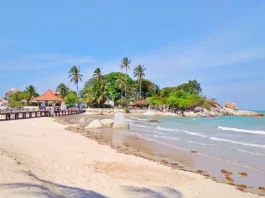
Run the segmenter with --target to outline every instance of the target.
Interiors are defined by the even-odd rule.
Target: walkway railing
[[[22,119],[31,118],[43,117],[58,116],[64,116],[78,114],[84,113],[87,110],[77,109],[59,110],[41,110],[33,109],[35,110],[25,109],[8,109],[6,110],[0,110],[0,120]]]

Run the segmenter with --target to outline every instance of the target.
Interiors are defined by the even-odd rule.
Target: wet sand
[[[258,195],[243,192],[236,190],[234,186],[215,182],[201,175],[192,173],[187,171],[182,171],[180,165],[172,164],[162,160],[158,163],[151,159],[129,145],[119,146],[112,143],[112,141],[104,139],[100,133],[92,133],[83,131],[82,127],[71,128],[71,131],[65,130],[66,125],[59,124],[51,118],[39,118],[35,119],[31,119],[0,122],[0,197],[12,198],[15,197],[95,197],[99,198],[110,197],[169,197],[180,198],[189,197],[193,198],[206,197],[224,198],[228,197],[243,198],[251,198],[258,197]],[[184,156],[183,161],[188,164],[190,160]],[[173,171],[171,166],[176,166]],[[145,149],[145,144],[141,146]],[[163,154],[159,156],[163,159]]]
[[[133,135],[126,135],[122,134],[118,131],[109,129],[96,129],[88,131],[84,130],[83,127],[68,127],[67,130],[82,134],[85,136],[95,140],[102,144],[108,145],[122,153],[129,154],[139,157],[142,157],[149,160],[158,162],[162,164],[170,167],[173,169],[183,170],[200,174],[214,181],[231,185],[242,191],[263,195],[265,195],[265,191],[259,190],[263,188],[260,184],[265,184],[265,177],[262,179],[259,175],[264,173],[256,170],[252,170],[249,175],[249,170],[245,167],[232,164],[226,161],[208,158],[210,156],[204,156],[200,153],[198,151],[172,148],[167,145],[158,144],[154,142],[143,139]],[[63,124],[77,123],[77,120],[69,119],[59,119]],[[99,119],[105,118],[105,116],[100,116],[96,115],[95,117]],[[226,170],[225,174],[222,170]]]

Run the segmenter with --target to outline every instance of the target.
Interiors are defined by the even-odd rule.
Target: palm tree
[[[127,82],[127,76],[120,74],[117,79],[116,81],[119,85],[119,89],[120,88],[122,92],[122,97],[123,95],[123,94],[126,88]]]
[[[32,85],[28,85],[30,86],[26,87],[27,98],[25,99],[27,99],[27,103],[28,103],[37,95],[36,90],[36,88]]]
[[[63,83],[60,83],[57,87],[56,91],[58,91],[60,95],[61,98],[65,98],[65,97],[69,92],[70,91],[68,87]]]
[[[145,65],[137,65],[139,66],[135,67],[133,73],[135,78],[136,76],[137,78],[137,80],[140,84],[140,100],[142,100],[141,95],[141,88],[142,80],[145,75],[144,71],[147,69],[143,66]]]
[[[78,84],[80,80],[82,83],[82,78],[83,76],[84,75],[80,74],[80,67],[74,66],[73,66],[68,73],[69,73],[70,82],[74,82],[72,83],[76,84],[77,91],[77,95],[79,94],[78,89]]]
[[[94,72],[94,73],[93,77],[98,81],[102,79],[103,76],[102,75],[101,69],[100,68],[96,68]]]
[[[129,57],[124,57],[121,62],[121,66],[120,64],[121,70],[125,68],[126,70],[126,76],[127,74],[127,70],[130,69],[129,63],[130,65],[131,62],[132,61],[127,58]],[[126,84],[125,86],[125,100],[126,98]]]

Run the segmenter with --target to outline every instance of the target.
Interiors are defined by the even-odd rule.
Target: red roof
[[[33,100],[40,101],[63,101],[63,99],[57,96],[49,89],[50,90],[47,90],[44,94],[33,99]]]

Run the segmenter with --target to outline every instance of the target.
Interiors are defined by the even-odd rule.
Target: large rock
[[[129,127],[127,120],[124,115],[124,113],[117,112],[115,115],[114,120],[113,130],[114,129],[128,129]]]
[[[114,122],[112,119],[102,119],[101,122],[104,127],[111,128],[113,126]]]
[[[201,112],[200,113],[208,112],[208,110],[204,108],[200,107],[195,107],[194,110],[195,113]]]
[[[228,102],[225,102],[225,107],[230,109],[237,110],[238,110],[237,105],[234,103],[230,102],[226,101]]]
[[[8,98],[13,95],[13,94],[21,92],[20,91],[20,90],[16,88],[12,88],[5,93],[5,97]]]
[[[96,119],[92,121],[88,124],[89,125],[84,128],[86,129],[101,128],[103,128],[103,124],[99,121],[101,120]]]
[[[191,111],[190,112],[186,111],[183,113],[184,118],[185,117],[198,117],[200,116],[195,113]]]

